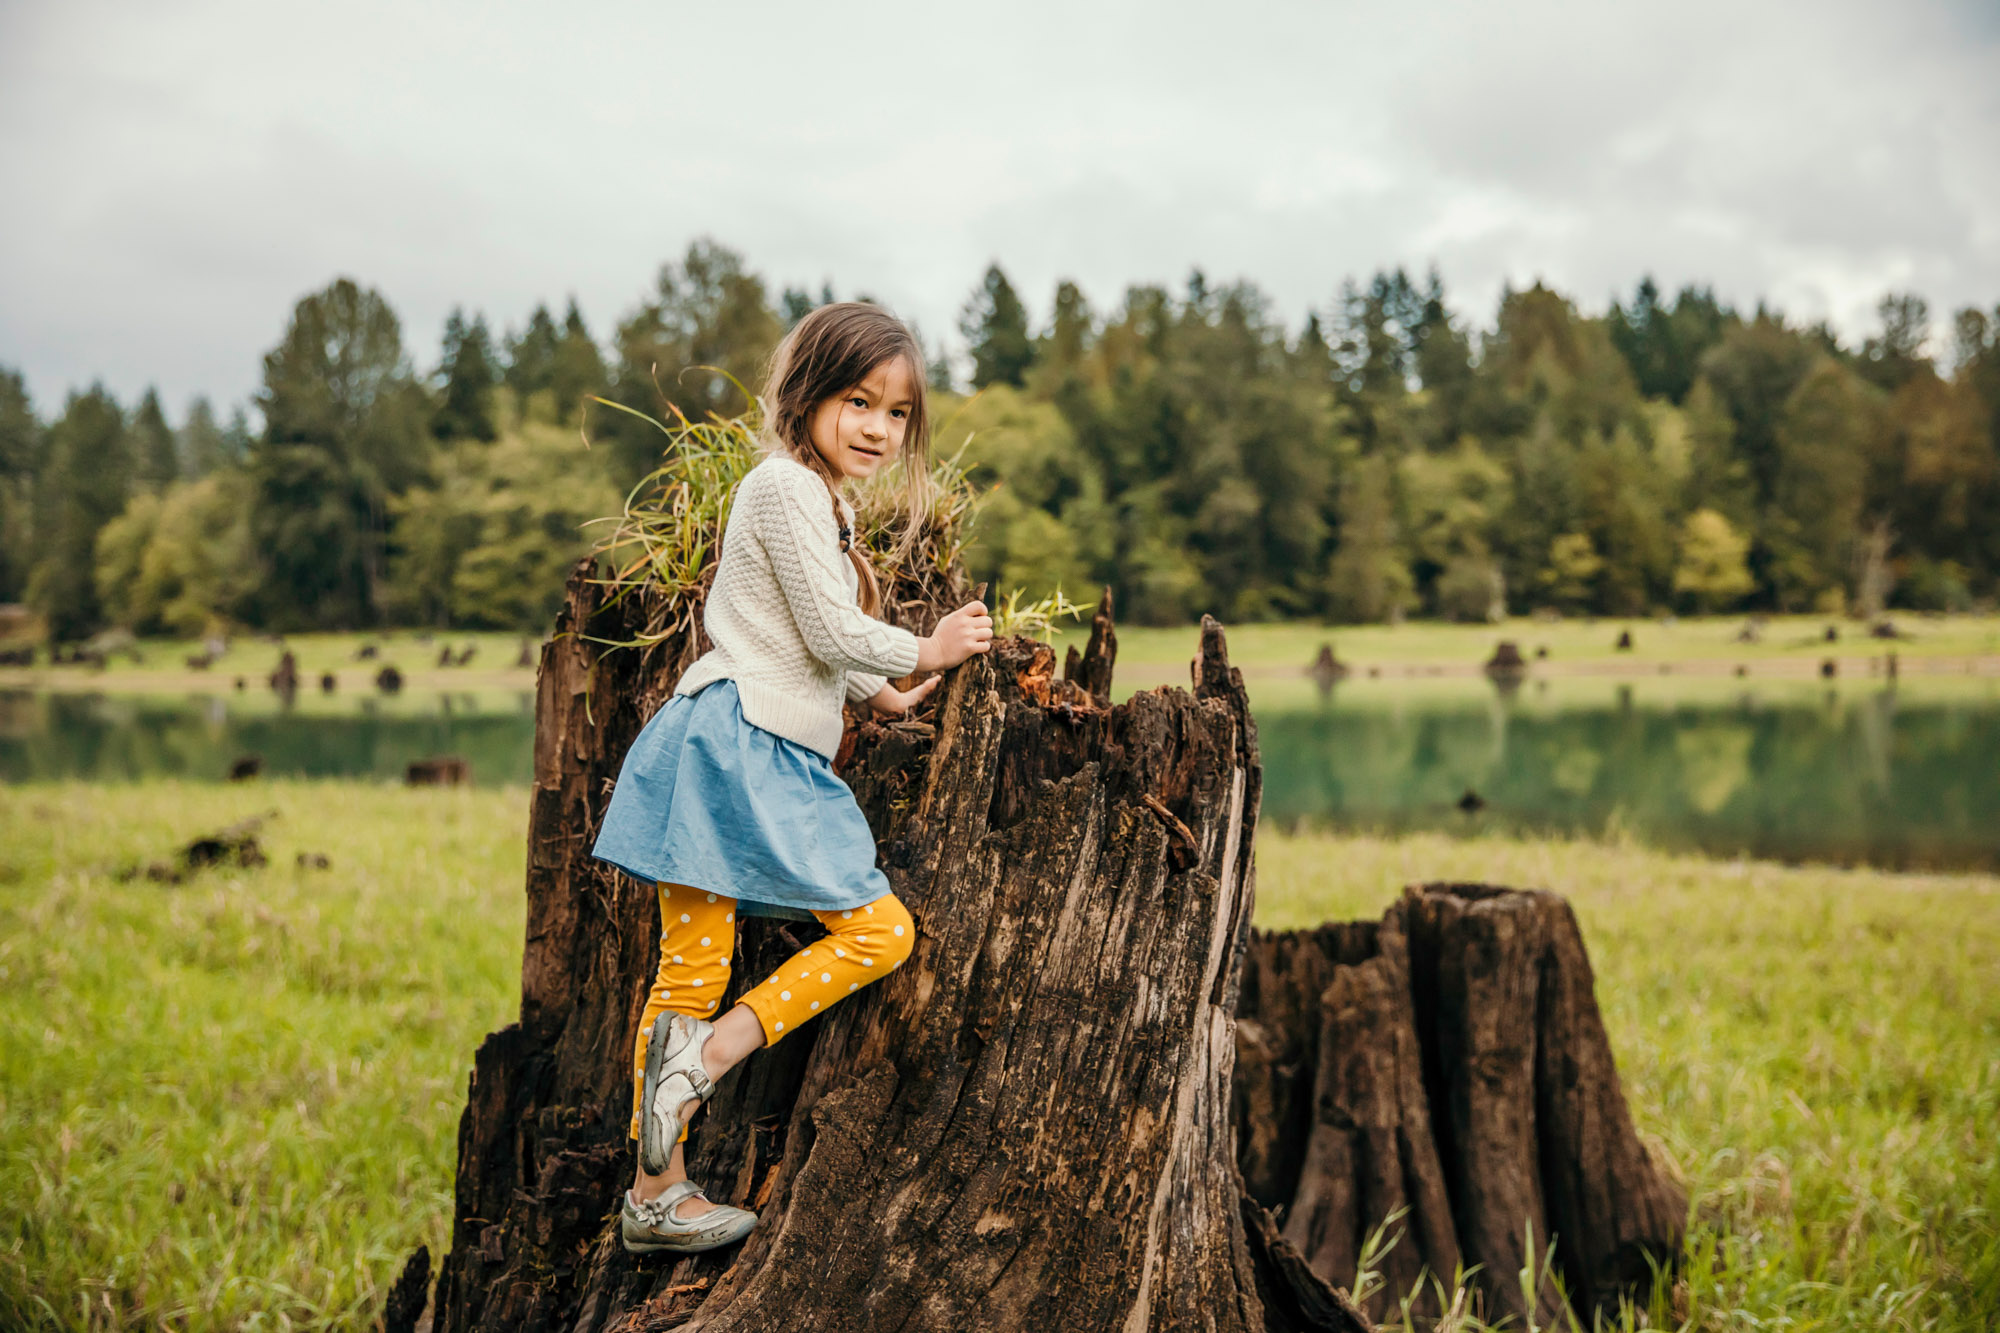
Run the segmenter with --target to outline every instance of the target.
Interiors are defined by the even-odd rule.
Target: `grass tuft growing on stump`
[[[664,463],[633,486],[619,515],[596,521],[607,529],[596,548],[613,601],[632,595],[646,596],[649,615],[642,634],[615,647],[648,647],[696,626],[712,579],[735,488],[768,455],[760,439],[762,414],[755,398],[742,415],[693,421],[668,405],[670,416],[664,421],[602,398],[592,400],[647,422],[664,436]],[[979,498],[956,454],[931,460],[931,511],[921,519],[922,533],[908,566],[895,563],[888,536],[900,519],[900,462],[852,488],[857,530],[885,591],[907,584],[905,600],[923,600],[925,590],[955,577]]]

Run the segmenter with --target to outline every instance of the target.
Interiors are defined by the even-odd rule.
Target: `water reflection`
[[[1387,830],[1493,828],[1594,835],[1623,829],[1652,844],[1723,854],[1906,867],[2000,869],[2000,703],[1992,698],[1915,700],[1892,689],[1765,702],[1746,695],[1713,701],[1642,704],[1621,684],[1609,699],[1549,707],[1539,687],[1528,703],[1510,691],[1400,700],[1369,699],[1342,686],[1325,707],[1257,711],[1265,767],[1264,815],[1281,823]],[[1484,802],[1469,816],[1462,807],[1467,791]]]
[[[455,754],[470,760],[475,781],[483,785],[527,782],[532,779],[533,699],[526,691],[489,696],[439,694],[427,700],[404,699],[391,708],[368,696],[340,706],[307,709],[304,695],[280,702],[233,700],[223,695],[167,698],[61,693],[0,692],[0,782],[67,779],[127,781],[160,775],[221,782],[239,759],[256,755],[266,776],[400,778],[411,760]]]
[[[1632,684],[1538,679],[1532,689],[1495,689],[1480,681],[1401,688],[1356,673],[1341,681],[1299,680],[1291,691],[1261,685],[1254,700],[1265,767],[1263,816],[1283,826],[1306,823],[1370,829],[1503,829],[1589,835],[1625,830],[1651,843],[1717,853],[1897,866],[2000,869],[2000,688],[1943,695],[1883,684],[1751,694],[1738,681],[1708,694],[1662,700],[1639,697]],[[529,692],[326,699],[303,690],[287,708],[257,694],[176,698],[0,693],[0,782],[60,779],[123,781],[158,775],[222,782],[238,758],[260,756],[263,774],[399,780],[411,761],[446,754],[466,757],[479,784],[531,781],[534,702]]]

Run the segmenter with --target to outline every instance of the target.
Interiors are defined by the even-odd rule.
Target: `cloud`
[[[1763,299],[1861,336],[1884,288],[1916,288],[1938,309],[2000,301],[2000,24],[1978,3],[1586,6],[1542,2],[1408,6],[1028,3],[994,12],[898,5],[513,7],[367,0],[336,11],[219,0],[137,9],[79,0],[59,7],[0,6],[0,179],[18,200],[0,222],[0,362],[22,366],[43,406],[98,376],[127,397],[155,381],[176,405],[195,392],[244,398],[297,296],[345,273],[381,288],[402,314],[413,356],[427,366],[451,305],[482,309],[502,327],[574,292],[601,334],[642,297],[659,265],[705,233],[734,246],[773,281],[872,293],[944,336],[987,261],[999,259],[1039,310],[1060,278],[1078,279],[1101,310],[1136,282],[1179,286],[1190,269],[1258,282],[1292,323],[1377,266],[1439,264],[1460,312],[1485,324],[1502,283],[1546,278],[1595,310],[1650,270],[1668,287],[1702,281],[1743,306]]]

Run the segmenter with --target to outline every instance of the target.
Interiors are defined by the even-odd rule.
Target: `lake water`
[[[1324,698],[1303,682],[1252,683],[1265,769],[1264,818],[1284,827],[1316,825],[1389,831],[1502,829],[1595,836],[1622,831],[1654,845],[1733,855],[1902,867],[2000,869],[2000,679],[1883,687],[1875,682],[1682,684],[1555,679],[1505,696],[1478,680],[1407,685],[1349,681]],[[289,711],[263,695],[163,699],[54,693],[0,693],[0,782],[60,779],[126,781],[158,775],[221,781],[239,755],[260,755],[265,775],[399,779],[411,760],[442,754],[465,756],[480,784],[526,783],[532,777],[532,695],[524,692],[336,702],[305,698]]]

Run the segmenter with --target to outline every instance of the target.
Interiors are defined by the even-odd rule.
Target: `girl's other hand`
[[[956,666],[972,656],[989,650],[993,634],[991,617],[983,601],[974,600],[945,616],[930,636],[920,639],[917,670],[940,671]]]
[[[942,681],[942,676],[934,675],[907,691],[901,691],[890,685],[886,685],[868,701],[875,712],[884,715],[899,715],[907,712],[928,697]]]

